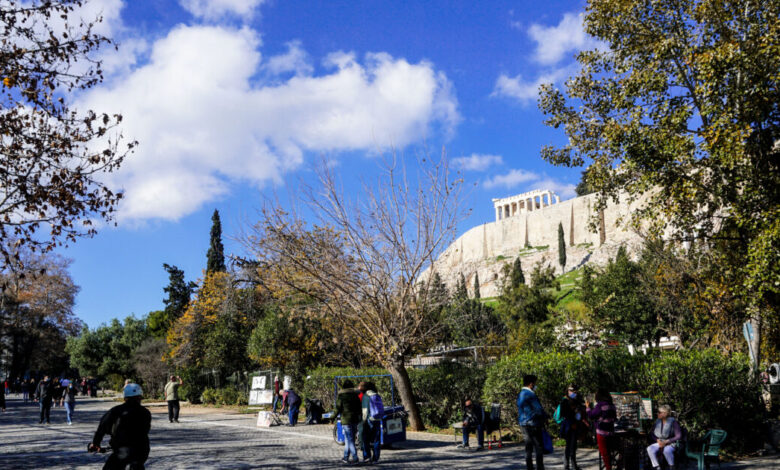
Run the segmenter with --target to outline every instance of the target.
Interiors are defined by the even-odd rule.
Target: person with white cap
[[[128,467],[132,470],[144,469],[150,450],[149,435],[151,424],[151,414],[141,403],[143,392],[139,384],[131,383],[124,387],[124,403],[112,408],[102,417],[94,436],[88,447],[89,452],[101,452],[100,446],[104,435],[111,435],[109,443],[113,452],[106,461],[103,470],[124,469]]]

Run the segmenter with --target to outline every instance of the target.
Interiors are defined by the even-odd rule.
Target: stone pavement
[[[179,424],[169,424],[164,406],[149,406],[153,414],[150,457],[147,463],[148,469],[246,469],[257,468],[324,469],[341,467],[342,448],[333,442],[331,425],[261,428],[255,426],[256,415],[243,415],[204,407],[193,408],[183,407]],[[52,408],[52,426],[38,425],[38,406],[23,405],[19,399],[8,399],[8,412],[0,415],[0,466],[4,469],[60,469],[101,468],[106,456],[86,453],[86,447],[102,414],[117,402],[98,399],[81,399],[77,403],[73,426],[67,426],[63,408]],[[397,444],[397,449],[382,451],[380,468],[515,469],[524,468],[524,455],[520,445],[511,444],[502,448],[477,453],[455,449],[452,436],[423,433],[408,433],[408,442]],[[723,465],[722,469],[780,470],[780,457],[773,457]],[[578,453],[581,467],[588,470],[598,470],[597,456],[594,450],[583,449]],[[562,450],[557,448],[554,454],[545,457],[546,469],[562,470]]]

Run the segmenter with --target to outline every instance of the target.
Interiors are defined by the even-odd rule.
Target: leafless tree
[[[431,344],[438,338],[443,326],[439,319],[429,267],[454,238],[458,224],[467,214],[462,205],[462,181],[451,177],[444,154],[440,159],[418,158],[414,174],[410,176],[400,158],[395,153],[382,160],[380,176],[376,180],[362,182],[362,192],[348,187],[352,200],[338,183],[332,171],[324,162],[318,169],[320,187],[316,189],[301,182],[297,203],[315,222],[306,222],[296,210],[286,211],[276,202],[268,203],[261,211],[262,219],[241,237],[260,276],[283,284],[318,299],[326,307],[320,310],[339,326],[345,337],[357,338],[362,349],[391,372],[403,403],[409,414],[411,428],[417,430],[424,428],[414,397],[409,377],[404,365],[407,357]]]

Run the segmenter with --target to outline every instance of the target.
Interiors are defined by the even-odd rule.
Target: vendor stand
[[[614,468],[626,470],[639,470],[647,442],[647,435],[641,423],[652,418],[652,400],[640,397],[637,392],[610,392],[616,409],[615,434],[613,438],[612,449]],[[599,454],[599,469],[603,469],[603,462]]]

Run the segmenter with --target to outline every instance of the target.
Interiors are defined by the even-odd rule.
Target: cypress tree
[[[467,291],[465,278],[463,274],[461,273],[457,282],[455,291],[454,296],[455,300],[459,301],[464,301],[468,299],[468,295]]]
[[[222,232],[221,227],[221,223],[218,210],[215,210],[212,217],[212,226],[210,234],[210,245],[207,254],[207,273],[218,272],[225,272],[226,268],[224,254],[224,249],[221,238]]]
[[[517,257],[514,262],[511,271],[511,277],[510,275],[511,283],[511,287],[516,288],[521,285],[525,284],[525,280],[522,268],[520,257]]]
[[[564,237],[564,233],[562,223],[559,222],[558,233],[558,243],[559,259],[559,263],[563,269],[566,263],[566,249]]]
[[[429,295],[431,304],[437,307],[442,307],[447,305],[449,300],[449,295],[447,288],[438,272],[434,272],[431,284],[431,291]]]
[[[479,280],[478,273],[475,273],[474,286],[474,297],[475,299],[479,299],[481,298],[480,289],[480,285]]]

